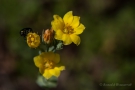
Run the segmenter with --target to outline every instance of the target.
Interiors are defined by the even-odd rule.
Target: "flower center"
[[[66,25],[63,30],[63,33],[68,34],[73,34],[74,33],[74,29],[70,26]]]
[[[35,40],[34,36],[33,35],[29,35],[29,39],[28,37],[30,43],[34,42]]]
[[[32,36],[31,41],[33,42],[35,40]]]
[[[46,61],[44,65],[46,69],[52,69],[54,67],[54,63],[52,61],[48,60],[47,63]]]

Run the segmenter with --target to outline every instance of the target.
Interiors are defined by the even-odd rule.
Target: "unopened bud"
[[[49,44],[53,41],[54,37],[54,33],[52,29],[49,30],[48,28],[47,30],[43,31],[42,36],[44,42],[48,44]]]

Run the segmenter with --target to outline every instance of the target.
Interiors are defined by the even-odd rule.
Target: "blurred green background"
[[[135,28],[135,0],[0,0],[0,90],[117,90],[135,90]],[[41,87],[36,84],[36,80],[38,75],[38,68],[34,65],[33,58],[34,56],[38,55],[38,51],[35,49],[31,49],[27,46],[26,42],[23,37],[20,36],[19,31],[23,28],[27,27],[31,27],[34,31],[40,34],[43,29],[47,29],[51,27],[51,22],[53,19],[53,15],[56,14],[60,15],[62,18],[69,10],[73,10],[73,14],[81,17],[81,21],[86,27],[85,31],[80,35],[81,39],[81,44],[78,46],[72,44],[68,46],[64,46],[64,49],[58,52],[61,57],[61,62],[66,66],[66,70],[62,72],[62,73],[58,79],[57,87],[55,87],[48,89]],[[117,84],[128,84],[125,86],[115,85]],[[115,86],[110,86],[113,84]],[[109,84],[109,86],[105,85]]]

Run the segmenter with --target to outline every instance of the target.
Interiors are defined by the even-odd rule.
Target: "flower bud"
[[[47,30],[43,31],[42,36],[44,42],[48,44],[49,44],[53,41],[54,37],[54,33],[52,29],[49,30],[48,28]]]

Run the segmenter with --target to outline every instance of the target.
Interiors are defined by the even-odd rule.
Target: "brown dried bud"
[[[50,29],[46,29],[45,32],[43,29],[42,37],[45,43],[49,44],[53,41],[54,37],[54,31],[52,29],[48,30]]]

